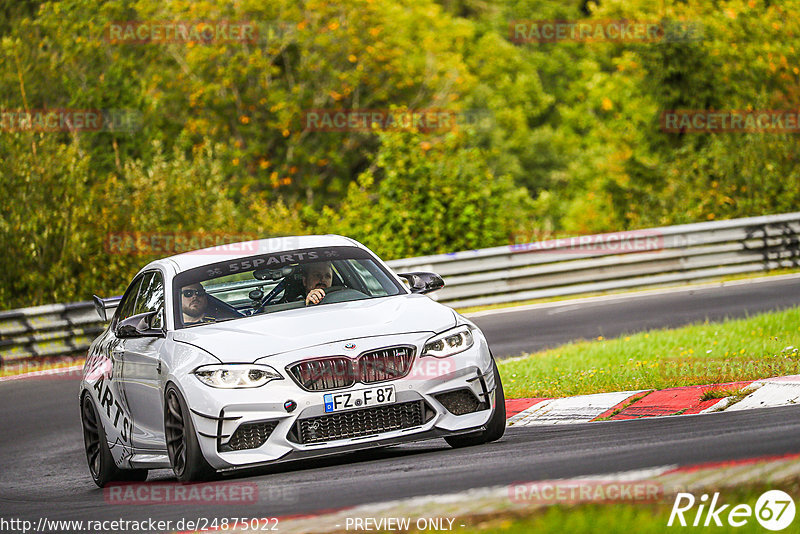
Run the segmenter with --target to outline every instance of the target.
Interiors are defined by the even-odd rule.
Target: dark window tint
[[[164,286],[162,277],[160,272],[152,272],[146,274],[141,285],[138,290],[138,294],[134,311],[134,315],[155,311],[162,307],[164,302]]]
[[[133,315],[137,296],[144,275],[136,278],[128,288],[117,310],[117,322],[124,320]]]

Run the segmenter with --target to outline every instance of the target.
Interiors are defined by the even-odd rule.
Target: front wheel
[[[86,455],[90,473],[97,486],[103,487],[112,482],[140,482],[146,480],[148,473],[147,469],[120,469],[115,463],[111,453],[103,426],[90,395],[85,393],[81,402],[81,417]]]
[[[498,369],[493,359],[493,371],[495,383],[495,406],[494,411],[484,430],[479,432],[460,436],[445,437],[446,442],[453,448],[457,448],[483,444],[495,441],[501,438],[504,434],[506,427],[506,414],[504,393]]]
[[[169,459],[176,477],[182,482],[187,482],[207,480],[214,477],[216,471],[206,462],[199,445],[196,432],[187,406],[181,394],[174,385],[169,385],[166,391],[165,398],[165,413],[164,417],[166,442]]]

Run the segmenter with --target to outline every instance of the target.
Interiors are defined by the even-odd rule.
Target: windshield
[[[177,329],[311,306],[319,306],[335,303],[397,295],[405,291],[368,251],[355,247],[326,247],[260,255],[203,266],[180,273],[174,280],[175,324]]]

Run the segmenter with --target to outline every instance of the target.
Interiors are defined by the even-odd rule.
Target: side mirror
[[[398,273],[399,276],[407,280],[412,293],[425,294],[442,288],[445,284],[441,276],[437,274],[429,272],[413,272],[411,273]]]
[[[95,308],[102,321],[106,322],[109,321],[115,312],[122,298],[121,296],[107,298],[103,298],[93,294],[93,300]]]
[[[151,337],[160,337],[164,336],[163,323],[163,308],[159,310],[136,315],[130,317],[120,322],[116,330],[117,337],[122,338]]]

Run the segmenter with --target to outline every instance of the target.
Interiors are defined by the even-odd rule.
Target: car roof
[[[284,252],[292,250],[322,247],[343,246],[354,246],[365,249],[363,245],[353,239],[338,235],[322,235],[290,236],[248,241],[223,245],[192,251],[153,261],[143,268],[140,272],[156,267],[171,265],[178,273],[201,266],[226,261],[231,261],[262,254],[270,254]]]

